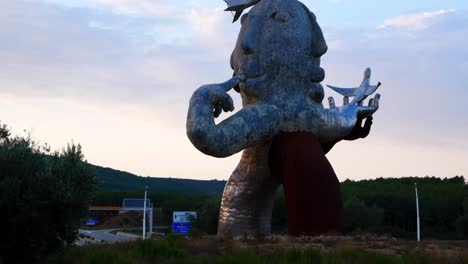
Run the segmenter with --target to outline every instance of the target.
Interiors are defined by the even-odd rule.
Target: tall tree
[[[86,213],[88,203],[94,190],[94,175],[85,161],[80,145],[69,144],[63,151],[50,153],[49,146],[38,146],[29,136],[25,137],[12,136],[7,126],[0,124],[0,210],[2,214],[0,221],[2,232],[0,239],[0,263],[29,263],[37,261],[41,257],[51,253],[73,242],[76,238],[81,219]]]

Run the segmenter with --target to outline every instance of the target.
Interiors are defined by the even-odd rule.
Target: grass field
[[[468,263],[468,244],[462,244],[431,242],[423,242],[419,243],[395,240],[369,240],[360,238],[344,237],[289,238],[285,237],[253,238],[247,238],[236,240],[211,237],[198,239],[179,237],[170,235],[163,239],[157,240],[136,241],[123,243],[103,245],[96,245],[70,248],[48,259],[45,263],[65,263],[70,264],[81,263],[204,263],[252,264],[263,263],[344,263],[349,264],[384,263],[414,263],[418,264],[427,263],[464,263]]]

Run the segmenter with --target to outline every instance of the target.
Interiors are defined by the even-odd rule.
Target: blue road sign
[[[190,223],[191,219],[196,219],[197,215],[196,212],[173,212],[173,232],[176,234],[182,235],[189,234],[191,230],[191,226]]]
[[[95,225],[99,222],[97,220],[93,219],[87,219],[85,224],[89,226]]]
[[[173,230],[175,234],[184,235],[189,234],[191,230],[191,228],[190,223],[173,223]]]

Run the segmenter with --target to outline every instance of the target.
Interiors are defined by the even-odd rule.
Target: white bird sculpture
[[[233,23],[238,20],[242,13],[244,9],[246,9],[256,4],[257,3],[261,1],[259,0],[224,0],[228,5],[229,7],[224,11],[235,11],[234,20],[233,18]]]
[[[355,97],[351,103],[351,104],[360,103],[364,100],[370,95],[371,95],[382,85],[379,81],[377,85],[370,85],[371,69],[367,68],[364,72],[364,77],[362,82],[360,86],[355,88],[344,88],[327,85],[330,88],[336,92],[344,96],[345,104],[348,104],[349,97]]]

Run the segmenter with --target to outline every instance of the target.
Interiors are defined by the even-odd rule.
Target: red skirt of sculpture
[[[305,132],[290,132],[286,133],[281,133],[275,137],[272,143],[269,160],[272,174],[282,182],[286,199],[289,234],[294,236],[305,235],[332,234],[340,233],[342,228],[342,205],[340,189],[340,184],[332,167],[326,157],[318,140],[313,134]]]

